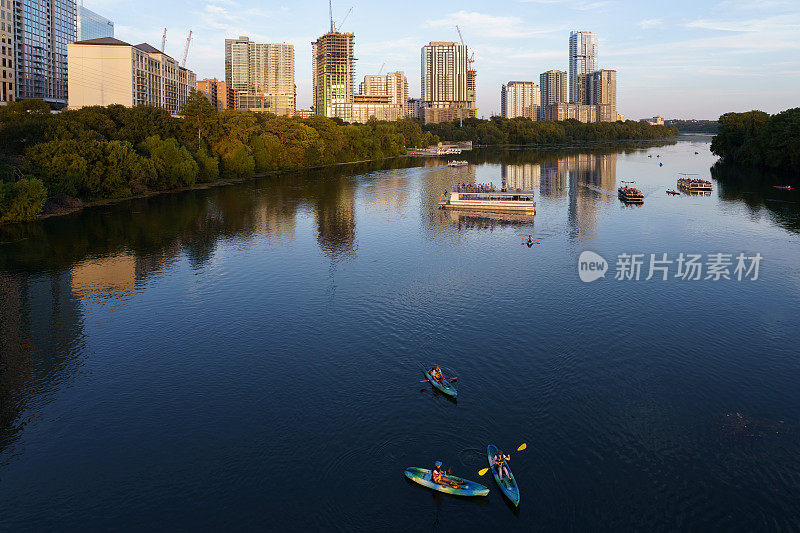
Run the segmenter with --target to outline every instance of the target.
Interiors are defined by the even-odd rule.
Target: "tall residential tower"
[[[541,108],[554,104],[567,102],[567,74],[565,71],[553,70],[540,74]]]
[[[0,54],[0,103],[14,101],[14,90],[16,82],[14,64],[15,64],[13,42],[14,42],[13,25],[13,6],[11,0],[0,0],[0,39],[1,43]]]
[[[45,101],[54,107],[64,107],[67,103],[67,46],[75,40],[76,32],[76,5],[74,0],[53,0],[32,2],[28,0],[16,0],[14,11],[14,42],[16,77],[16,85],[15,90],[17,99],[37,99]]]
[[[475,86],[476,72],[469,68],[469,59],[467,46],[453,42],[432,42],[421,49],[421,90],[424,103],[424,118],[426,123],[432,123],[474,117],[478,114],[475,107],[476,93]]]
[[[82,5],[77,5],[76,31],[77,35],[77,41],[83,41],[106,37],[114,37],[114,22],[86,8]]]
[[[582,80],[581,76],[594,72],[598,69],[598,40],[597,35],[591,32],[577,31],[572,31],[570,35],[569,46],[569,101],[578,104],[585,104],[581,99],[585,94],[580,86]]]
[[[533,120],[537,120],[540,103],[540,87],[533,82],[517,81],[512,81],[507,84],[502,86],[501,93],[501,116],[504,118],[524,117]]]
[[[239,109],[252,111],[273,113],[277,115],[292,116],[296,108],[295,91],[295,76],[294,45],[282,43],[256,43],[243,35],[236,39],[225,39],[225,81],[235,94]]]

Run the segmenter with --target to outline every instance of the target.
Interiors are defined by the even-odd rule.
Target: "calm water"
[[[475,151],[469,168],[447,169],[441,161],[404,161],[283,175],[215,189],[159,196],[0,231],[0,530],[85,529],[208,529],[468,531],[506,527],[518,530],[738,530],[798,528],[800,516],[800,365],[796,337],[800,320],[800,194],[715,180],[711,197],[667,196],[680,172],[710,177],[709,138],[693,137],[669,145],[585,151]],[[467,216],[435,209],[440,193],[455,182],[502,183],[535,188],[538,206],[535,222],[523,217]],[[758,281],[685,281],[647,278],[649,254],[680,253],[763,255]],[[402,471],[409,466],[427,467],[438,458],[462,477],[482,481],[493,490],[486,499],[471,500],[439,495],[406,481]],[[478,478],[489,442],[509,451],[523,498],[518,514],[505,503],[490,477]],[[460,377],[457,405],[420,383],[418,363],[436,361]],[[578,279],[578,256],[590,249],[611,263],[606,278],[588,285]],[[648,254],[641,281],[614,280],[617,258],[621,253]],[[614,195],[622,180],[634,180],[647,196],[642,207],[624,207]],[[521,243],[530,233],[542,243],[529,248]]]

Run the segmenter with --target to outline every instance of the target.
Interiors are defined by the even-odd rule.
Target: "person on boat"
[[[503,454],[503,452],[498,450],[496,454],[493,458],[493,467],[498,476],[499,480],[503,480],[504,476],[509,479],[510,476],[506,462],[510,461],[510,456]]]
[[[444,484],[443,477],[445,473],[441,461],[436,461],[433,469],[431,475],[433,482],[439,484]]]
[[[441,383],[444,377],[439,366],[440,365],[435,365],[435,367],[430,372],[432,376],[436,381]]]

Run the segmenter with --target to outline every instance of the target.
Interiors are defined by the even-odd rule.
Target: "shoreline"
[[[428,158],[424,157],[405,155],[398,156],[337,163],[326,165],[279,170],[255,174],[244,178],[222,179],[211,182],[197,183],[191,186],[172,189],[151,191],[141,194],[117,198],[112,198],[83,203],[77,207],[57,209],[52,212],[40,215],[34,220],[26,222],[12,222],[0,223],[0,227],[37,222],[47,219],[75,214],[87,208],[112,205],[132,200],[144,199],[167,194],[204,190],[229,185],[237,184],[256,179],[287,173],[321,169],[399,159],[416,159],[423,160]],[[578,143],[548,144],[531,145],[527,144],[483,145],[475,145],[475,148],[483,149],[488,148],[523,148],[543,150],[581,148],[592,146],[615,144],[642,143],[653,143],[674,141],[677,137],[656,139],[637,139],[615,140],[587,141]]]

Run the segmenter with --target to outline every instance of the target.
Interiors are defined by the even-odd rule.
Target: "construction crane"
[[[335,26],[336,31],[339,31],[351,13],[353,9],[353,7],[351,7],[346,14],[340,23],[336,28]]]
[[[167,28],[164,28],[162,36],[161,48],[161,52],[164,53],[165,52],[165,48],[167,33]]]
[[[181,67],[185,68],[187,59],[188,57],[189,47],[191,42],[192,36],[192,31],[190,30],[186,43],[184,51],[183,59],[182,60]]]
[[[329,0],[329,5],[330,25],[330,31],[331,33],[335,32],[335,27],[333,18],[332,7],[332,0]]]
[[[462,33],[459,26],[457,25],[456,24],[456,28],[458,32],[460,39],[462,45],[466,48],[467,46],[465,43]],[[471,69],[471,66],[474,62],[474,51],[472,55],[468,57],[468,69]]]
[[[378,75],[381,75],[386,64],[385,61],[380,68],[379,73],[378,71]]]

